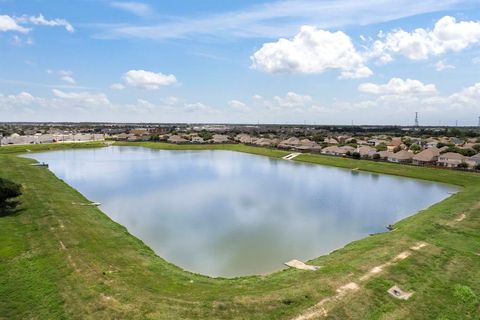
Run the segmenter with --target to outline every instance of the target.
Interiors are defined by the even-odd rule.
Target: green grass
[[[164,260],[95,207],[71,205],[88,200],[45,168],[28,165],[34,160],[16,157],[26,147],[0,147],[0,176],[23,184],[23,192],[17,212],[0,218],[0,319],[275,319],[289,319],[326,297],[332,296],[338,286],[357,279],[374,266],[384,263],[418,241],[428,242],[428,246],[363,284],[359,293],[335,302],[328,316],[333,319],[479,319],[480,269],[480,178],[477,174],[303,154],[296,160],[307,162],[431,180],[461,186],[461,192],[396,224],[397,230],[374,235],[352,243],[328,255],[317,258],[311,262],[324,266],[317,272],[286,270],[266,276],[255,276],[232,279],[215,279],[186,272]],[[278,158],[288,154],[282,151],[238,145],[175,145],[145,142],[120,144],[163,149],[187,150],[218,149],[246,152]],[[400,301],[392,298],[385,292],[393,283],[416,293],[409,301]],[[84,144],[27,146],[32,151],[88,146]],[[466,214],[465,221],[451,223],[461,213]]]
[[[67,149],[88,148],[104,147],[106,143],[102,142],[76,142],[74,143],[65,143],[43,144],[16,145],[8,145],[0,147],[0,154],[18,154],[31,152],[48,151]]]

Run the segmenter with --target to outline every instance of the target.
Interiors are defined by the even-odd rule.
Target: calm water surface
[[[102,203],[100,208],[112,219],[128,228],[131,233],[145,242],[160,256],[187,270],[213,276],[234,276],[267,273],[283,268],[283,263],[291,259],[307,260],[328,253],[368,234],[386,231],[385,227],[449,196],[449,192],[457,191],[456,187],[417,180],[359,172],[325,166],[302,164],[252,155],[226,151],[163,151],[132,147],[110,147],[101,149],[70,150],[31,154],[27,156],[48,163],[53,172],[91,200]]]

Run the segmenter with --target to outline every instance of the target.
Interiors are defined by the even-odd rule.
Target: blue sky
[[[477,125],[480,114],[480,2],[471,0],[419,1],[395,0],[357,1],[353,0],[237,1],[190,0],[146,1],[22,1],[0,0],[0,121],[94,121],[275,123],[358,124],[412,124],[415,110],[420,112],[420,123],[432,125]]]

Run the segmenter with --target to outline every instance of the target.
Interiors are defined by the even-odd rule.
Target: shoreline
[[[183,271],[155,254],[139,240],[128,233],[121,235],[123,229],[97,208],[74,208],[80,215],[89,215],[89,219],[81,218],[59,209],[55,203],[38,203],[41,207],[49,208],[63,220],[70,220],[70,225],[80,228],[70,236],[77,238],[80,244],[87,241],[82,237],[78,238],[78,233],[86,233],[107,243],[111,242],[98,233],[101,229],[104,234],[119,234],[113,237],[121,243],[128,243],[129,245],[119,247],[116,243],[111,244],[112,249],[105,249],[114,257],[123,252],[128,254],[130,260],[138,262],[144,252],[149,263],[157,266],[154,273],[151,266],[148,270],[127,264],[139,272],[122,280],[132,284],[127,287],[116,286],[117,300],[134,299],[136,305],[143,305],[145,298],[150,304],[167,307],[160,301],[166,298],[158,282],[158,277],[166,279],[160,282],[175,291],[185,299],[192,299],[190,289],[200,296],[207,296],[202,301],[223,301],[226,307],[219,310],[210,308],[196,307],[198,313],[196,318],[241,318],[233,311],[240,307],[253,318],[272,317],[283,319],[292,318],[324,298],[330,296],[332,291],[342,279],[354,277],[382,262],[387,261],[405,246],[409,246],[419,241],[424,241],[430,245],[424,251],[433,254],[441,248],[453,255],[451,246],[456,245],[436,236],[440,232],[448,232],[436,226],[445,224],[458,217],[458,210],[468,212],[464,221],[472,223],[472,213],[478,211],[476,199],[480,191],[480,176],[471,173],[408,167],[396,164],[384,164],[366,163],[356,160],[333,158],[337,163],[336,167],[354,168],[375,173],[383,173],[447,183],[463,187],[463,189],[440,202],[394,224],[397,231],[377,234],[352,242],[330,254],[318,257],[308,261],[324,267],[317,272],[304,273],[293,270],[283,270],[264,276],[251,276],[227,279],[223,278],[211,278]],[[8,155],[0,155],[0,163],[4,164],[0,172],[4,176],[15,176],[27,186],[25,198],[44,192],[36,187],[44,181],[51,181],[52,187],[59,187],[58,191],[61,196],[58,202],[64,204],[63,198],[71,193],[76,194],[75,198],[84,198],[81,194],[60,180],[52,173],[41,168],[22,165],[31,161]],[[287,152],[237,145],[228,145],[227,150],[253,153],[278,158]],[[292,296],[291,285],[296,287],[292,292],[309,292],[309,297],[304,299],[292,298],[296,303],[287,305],[277,302],[279,292],[284,292],[281,296]],[[295,161],[329,165],[333,161],[330,157],[302,154]],[[141,283],[152,273],[158,275],[147,282],[155,294],[141,293],[142,300],[135,300],[131,294],[143,292]],[[112,257],[102,255],[101,259],[97,256],[98,252],[88,247],[82,248],[82,254],[99,263],[104,259],[111,262]],[[178,286],[187,279],[199,285],[189,286],[187,291]],[[27,211],[34,216],[40,211],[28,209],[34,203],[30,201],[23,201]],[[168,314],[191,318],[179,309]],[[317,291],[311,291],[318,285],[331,289]],[[273,308],[257,309],[268,301]],[[250,302],[237,303],[239,297],[248,298]],[[73,246],[64,238],[62,242],[67,249]],[[118,314],[119,309],[108,305],[107,309]],[[410,262],[414,268],[416,262],[409,258],[405,261]],[[92,224],[96,227],[92,230],[84,227]],[[129,145],[141,145],[145,143],[129,143]],[[432,171],[441,175],[432,177]],[[215,149],[221,149],[226,147],[217,145]],[[47,145],[44,151],[52,150]],[[125,318],[135,317],[133,313]],[[5,220],[0,219],[0,227]],[[13,166],[12,170],[7,169],[9,165]],[[73,286],[83,287],[72,282]],[[81,263],[76,263],[78,270]],[[463,224],[462,220],[455,225]],[[163,145],[157,145],[158,150]],[[15,225],[11,228],[21,228]],[[0,242],[5,241],[0,236]]]

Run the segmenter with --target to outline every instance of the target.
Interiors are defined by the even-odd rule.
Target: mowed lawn
[[[22,184],[24,193],[19,199],[21,203],[16,211],[0,218],[0,319],[292,319],[323,299],[334,296],[338,288],[350,282],[358,283],[359,289],[327,304],[329,319],[479,319],[480,275],[480,174],[469,173],[305,154],[295,160],[450,183],[463,187],[459,193],[394,225],[395,231],[376,234],[348,245],[328,255],[314,259],[310,263],[322,266],[318,271],[285,270],[270,275],[227,279],[216,279],[186,272],[164,260],[95,207],[78,205],[89,201],[44,167],[30,166],[35,161],[15,156],[27,149],[34,151],[75,147],[102,147],[101,143],[86,144],[62,144],[0,148],[0,176]],[[239,145],[176,145],[148,142],[121,144],[163,149],[218,149],[245,152],[279,158],[289,153],[283,151]],[[365,280],[359,280],[373,268],[389,261],[406,250],[412,253],[407,258],[392,264]],[[395,284],[414,294],[407,302],[393,298],[385,291]],[[408,250],[420,242],[427,244],[420,251]]]

